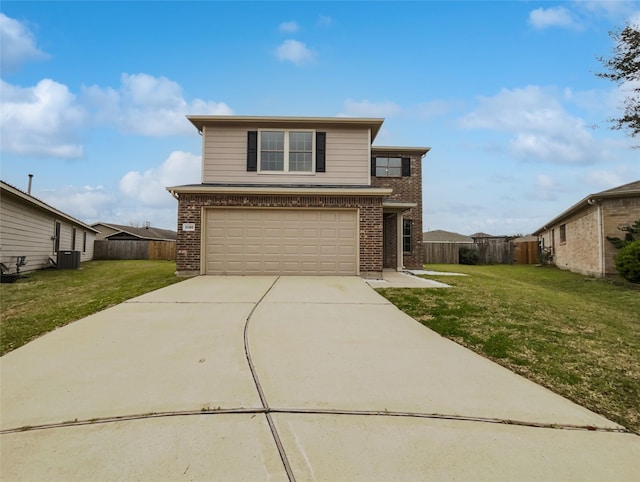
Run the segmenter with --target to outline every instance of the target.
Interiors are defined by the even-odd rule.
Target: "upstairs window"
[[[561,244],[565,244],[566,242],[566,224],[561,224],[559,230],[560,242]]]
[[[407,177],[411,175],[411,158],[391,157],[373,157],[371,165],[371,175],[377,177]]]
[[[376,177],[402,177],[402,159],[398,157],[394,157],[390,158],[386,157],[375,157],[376,173]]]
[[[260,172],[313,172],[314,147],[314,132],[310,131],[260,131],[258,151],[259,155],[258,163]]]

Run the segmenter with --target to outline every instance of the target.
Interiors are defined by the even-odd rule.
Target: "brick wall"
[[[586,206],[575,214],[550,227],[541,235],[544,240],[545,247],[550,247],[552,243],[552,229],[555,233],[554,264],[560,268],[565,269],[592,276],[616,275],[614,259],[617,249],[605,238],[610,237],[623,237],[624,233],[617,228],[630,225],[636,220],[640,218],[640,197],[618,199],[602,199],[599,204]],[[560,238],[560,228],[565,225],[566,240],[563,244]],[[600,244],[601,240],[604,252],[604,258],[602,267]],[[602,211],[602,221],[599,220],[598,205]]]
[[[377,149],[373,155],[379,157],[410,157],[411,161],[411,175],[407,177],[372,177],[372,186],[390,188],[394,190],[388,199],[393,201],[417,203],[417,207],[411,209],[403,213],[404,218],[412,221],[412,249],[410,253],[405,252],[403,256],[404,266],[410,269],[421,269],[423,265],[422,226],[422,173],[421,169],[422,159],[422,153],[417,153],[409,155],[405,152],[385,151],[379,151]]]
[[[199,274],[201,261],[201,218],[203,208],[211,206],[282,208],[358,208],[360,213],[359,220],[359,242],[360,248],[359,259],[361,276],[378,276],[382,271],[383,241],[382,236],[382,199],[377,196],[327,196],[305,195],[241,195],[219,194],[180,194],[178,210],[178,228],[176,262],[178,274]],[[181,230],[182,223],[193,223],[196,231],[186,232]]]
[[[605,238],[604,246],[605,272],[609,276],[617,273],[615,266],[614,258],[617,251],[611,242],[605,239],[611,237],[624,238],[625,233],[618,228],[631,225],[640,218],[640,196],[634,198],[612,199],[602,199],[603,221],[603,230]]]
[[[554,264],[560,268],[566,269],[588,275],[599,276],[600,271],[598,219],[596,206],[589,206],[552,227],[555,231]],[[566,242],[561,242],[560,231],[562,225],[565,225]],[[545,246],[549,246],[550,244],[545,239]]]

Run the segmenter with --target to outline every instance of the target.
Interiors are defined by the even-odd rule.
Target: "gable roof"
[[[125,233],[141,239],[156,240],[176,240],[177,234],[175,231],[152,227],[142,227],[142,228],[109,223],[99,222],[92,225],[94,227],[101,225],[108,227],[117,231],[117,232],[107,236],[109,237],[119,233]]]
[[[432,230],[434,231],[423,232],[423,242],[442,242],[465,243],[473,243],[473,239],[471,237],[464,235],[458,233],[441,230]]]
[[[546,228],[554,225],[573,214],[591,204],[596,203],[604,199],[613,198],[636,197],[640,197],[640,180],[629,183],[596,193],[590,194],[532,233],[534,235],[539,235],[548,229]]]
[[[18,198],[28,205],[47,212],[53,216],[64,219],[89,231],[98,232],[96,229],[73,217],[59,210],[39,199],[5,182],[0,180],[0,190],[10,194]]]
[[[187,115],[187,119],[197,128],[199,132],[202,132],[205,125],[245,127],[295,128],[304,125],[311,125],[319,127],[354,127],[367,128],[371,129],[371,143],[375,139],[384,121],[382,118],[331,117],[301,117],[279,116],[230,116],[208,115]]]

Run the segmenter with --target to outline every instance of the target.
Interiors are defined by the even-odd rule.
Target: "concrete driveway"
[[[637,480],[640,469],[640,437],[622,432],[621,427],[437,335],[409,318],[356,277],[198,277],[148,294],[61,328],[1,358],[1,480],[43,481],[202,480],[272,481],[573,480]]]

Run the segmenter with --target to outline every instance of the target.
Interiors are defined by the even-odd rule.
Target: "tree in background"
[[[595,74],[599,77],[609,79],[624,87],[626,92],[624,112],[621,117],[612,119],[613,123],[612,130],[628,129],[632,138],[640,135],[640,26],[634,25],[627,25],[623,30],[609,33],[615,41],[614,54],[612,58],[598,58],[609,71]]]

